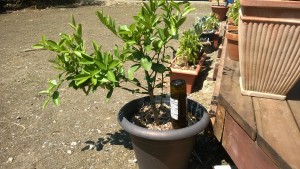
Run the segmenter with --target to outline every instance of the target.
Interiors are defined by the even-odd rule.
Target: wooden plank
[[[221,53],[220,62],[218,64],[218,70],[216,78],[215,86],[214,88],[212,100],[211,102],[212,106],[218,105],[218,99],[220,91],[222,75],[223,74],[223,70],[224,62],[226,54],[225,55],[225,50],[221,49],[218,49],[224,51]],[[224,45],[227,46],[227,41],[224,41]],[[215,108],[217,107],[212,107]],[[224,48],[223,46],[222,48]]]
[[[262,149],[265,152],[272,158],[280,168],[300,168],[300,133],[298,127],[291,111],[286,101],[276,100],[270,99],[258,98],[252,97],[254,106],[257,125],[258,134],[257,139],[257,143]]]
[[[222,79],[219,100],[219,101],[229,113],[235,120],[246,132],[254,141],[256,138],[256,125],[253,107],[251,97],[247,96],[242,96],[240,91],[239,80],[239,62],[230,60],[226,55]]]
[[[237,167],[243,169],[274,169],[278,167],[272,162],[272,161],[258,146],[247,134],[234,120],[230,115],[231,114],[226,113],[224,131],[222,141],[222,143],[224,147],[234,162]]]
[[[216,119],[215,124],[213,128],[214,134],[219,141],[221,142],[221,140],[223,132],[224,125],[225,115],[225,110],[223,106],[219,105],[217,108],[216,115]]]

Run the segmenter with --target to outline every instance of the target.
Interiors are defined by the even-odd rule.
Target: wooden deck
[[[216,136],[236,164],[238,168],[260,168],[264,169],[269,168],[300,168],[300,85],[300,81],[288,95],[287,100],[283,100],[285,101],[245,96],[241,95],[239,81],[239,62],[233,61],[227,57],[226,46],[226,40],[225,38],[221,56],[221,61],[217,78],[215,93],[218,97],[218,103],[216,113],[216,118],[214,126],[214,132]]]

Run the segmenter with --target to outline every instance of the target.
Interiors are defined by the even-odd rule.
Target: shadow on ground
[[[81,151],[83,151],[95,149],[96,151],[100,151],[103,150],[104,145],[109,143],[111,145],[120,145],[124,146],[124,148],[131,150],[133,149],[129,134],[123,130],[119,130],[119,131],[112,134],[113,133],[107,133],[108,137],[104,138],[98,138],[98,140],[96,141],[89,140],[85,141],[86,146],[81,149]]]

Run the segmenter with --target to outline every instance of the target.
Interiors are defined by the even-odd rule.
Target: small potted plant
[[[218,20],[216,15],[212,13],[201,18],[199,17],[197,17],[194,25],[195,32],[200,35],[200,41],[204,43],[203,44],[205,43],[206,52],[209,53],[213,52],[218,46],[219,36],[219,24],[220,26],[219,20]]]
[[[239,0],[236,0],[233,4],[229,6],[229,9],[227,13],[228,18],[228,22],[226,34],[227,42],[227,47],[228,55],[230,59],[235,61],[239,61],[239,57],[238,42],[238,27],[239,15],[240,5]]]
[[[45,106],[51,98],[55,104],[59,105],[60,101],[59,89],[63,82],[69,82],[69,86],[78,89],[82,89],[87,95],[90,91],[94,91],[101,87],[108,91],[106,98],[110,98],[115,88],[120,88],[135,93],[146,94],[146,97],[140,98],[130,101],[121,108],[118,115],[118,119],[119,123],[130,135],[135,152],[139,167],[144,169],[179,168],[187,168],[189,158],[193,149],[195,142],[196,135],[204,129],[209,123],[209,119],[207,111],[197,102],[187,99],[187,111],[191,113],[197,121],[188,127],[174,130],[169,130],[163,131],[146,128],[149,123],[158,127],[166,122],[164,117],[165,113],[165,107],[170,103],[170,99],[164,95],[163,88],[166,76],[170,73],[169,62],[167,62],[168,54],[166,53],[170,40],[178,38],[178,29],[183,24],[186,19],[186,15],[192,10],[189,3],[177,3],[172,1],[162,0],[150,0],[142,5],[139,13],[135,16],[132,24],[117,26],[115,20],[101,11],[97,11],[98,18],[110,31],[124,42],[122,49],[115,45],[113,52],[103,52],[98,44],[93,41],[93,50],[91,53],[86,50],[86,45],[82,38],[82,24],[77,24],[73,18],[71,25],[75,32],[71,34],[60,33],[60,40],[56,42],[43,37],[40,43],[33,46],[36,48],[40,48],[52,51],[57,54],[53,61],[54,65],[60,72],[57,77],[58,81],[52,79],[49,83],[49,88],[42,92],[50,96],[45,103]],[[137,71],[142,72],[144,76],[135,76]],[[133,84],[134,88],[128,88],[127,83]],[[152,111],[147,111],[141,108],[145,107]],[[138,122],[131,122],[137,117]],[[145,121],[143,117],[147,117]]]
[[[202,43],[199,40],[199,36],[193,29],[189,29],[191,30],[184,31],[182,36],[180,38],[180,45],[176,53],[176,56],[172,63],[171,68],[172,72],[170,78],[171,82],[174,79],[182,79],[186,81],[186,87],[187,95],[191,93],[197,77],[200,71],[201,67],[202,64],[205,58],[205,54],[202,58],[202,56],[204,52]]]
[[[227,15],[227,29],[230,30],[236,30],[238,29],[237,25],[238,27],[239,16],[240,4],[239,0],[235,0],[233,4],[229,6],[229,7],[228,11],[226,15]]]
[[[212,5],[211,8],[213,13],[216,14],[217,17],[219,21],[225,21],[226,19],[226,14],[228,10],[228,1],[226,0],[224,5],[220,5],[220,4],[219,0],[217,0],[217,5]]]

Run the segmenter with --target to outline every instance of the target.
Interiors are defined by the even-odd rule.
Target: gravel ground
[[[102,10],[116,19],[118,23],[130,23],[133,15],[137,13],[140,5],[136,3],[122,3],[118,4],[109,4],[102,6],[85,6],[73,8],[50,8],[42,10],[26,9],[6,14],[0,14],[0,56],[2,61],[0,65],[0,91],[1,95],[0,102],[0,168],[7,169],[39,169],[68,168],[127,169],[133,169],[138,168],[129,138],[126,132],[120,128],[116,119],[118,111],[125,103],[141,95],[134,95],[117,89],[110,102],[105,103],[102,89],[86,97],[82,91],[75,91],[63,85],[62,90],[62,103],[60,107],[49,106],[45,111],[41,107],[45,98],[37,93],[47,87],[47,80],[54,77],[56,72],[47,61],[54,55],[50,52],[31,50],[31,46],[39,41],[42,35],[52,39],[57,39],[60,32],[71,33],[68,23],[73,14],[77,21],[83,24],[84,34],[87,44],[91,45],[91,39],[96,40],[102,44],[104,50],[110,50],[113,45],[121,43],[100,24],[95,14],[96,10]],[[211,134],[207,134],[201,136],[194,152],[199,155],[191,157],[191,168],[202,166],[209,168],[214,164],[219,163],[226,157],[226,153]],[[190,97],[198,101],[209,109],[214,83],[213,81],[202,80],[195,92]],[[210,12],[210,3],[206,2],[192,3],[196,10],[190,14],[182,30],[190,28],[196,16],[202,16]],[[215,61],[216,52],[211,54],[211,60],[206,62],[211,68]],[[212,71],[208,69],[208,76],[212,76]],[[178,45],[178,42],[173,42],[174,46]],[[210,147],[209,151],[201,151]],[[210,161],[208,157],[213,157]]]

